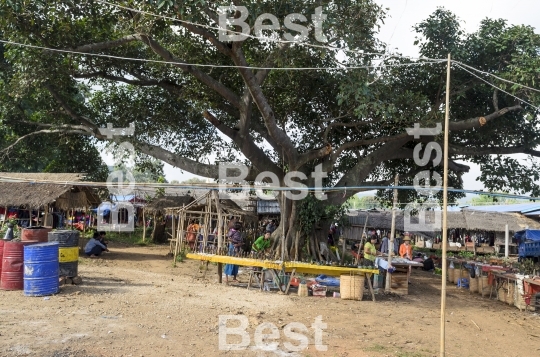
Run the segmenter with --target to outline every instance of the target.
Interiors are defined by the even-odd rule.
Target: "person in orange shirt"
[[[412,260],[412,256],[413,252],[412,251],[412,247],[410,244],[410,239],[409,237],[405,237],[404,239],[404,243],[400,246],[399,253],[402,258],[406,258],[407,259]]]
[[[410,237],[405,237],[403,241],[405,242],[400,246],[399,253],[402,258],[405,258],[409,260],[412,260],[413,254],[412,250],[412,246],[410,244]],[[410,278],[411,270],[411,266],[409,266],[409,276]],[[408,283],[411,284],[411,282],[409,279]]]

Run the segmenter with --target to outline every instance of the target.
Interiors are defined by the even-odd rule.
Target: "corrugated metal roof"
[[[469,206],[463,209],[490,212],[512,212],[527,213],[532,211],[536,211],[540,210],[540,203],[525,203],[521,204],[501,205],[477,206]]]
[[[365,225],[366,217],[367,216],[349,216],[349,223],[352,225],[356,225],[361,226]]]
[[[260,200],[260,198],[257,202],[257,213],[260,214],[279,214],[280,212],[279,202],[276,200]]]

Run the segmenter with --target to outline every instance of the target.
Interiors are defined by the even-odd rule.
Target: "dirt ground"
[[[168,247],[130,247],[115,245],[102,259],[80,258],[79,274],[84,280],[80,286],[63,286],[59,294],[49,297],[24,297],[22,291],[0,291],[0,356],[79,357],[126,356],[373,356],[423,357],[439,355],[440,312],[439,281],[438,276],[414,270],[410,295],[404,297],[377,295],[377,302],[373,302],[364,295],[364,301],[352,301],[336,298],[304,297],[245,289],[246,285],[230,286],[217,284],[217,267],[211,264],[205,279],[194,279],[199,262],[187,261],[173,267],[171,258],[167,257]],[[540,315],[530,312],[521,312],[513,307],[449,285],[447,299],[446,347],[448,356],[540,356]],[[219,315],[245,315],[249,322],[250,348],[238,351],[224,351],[219,349]],[[258,349],[254,340],[254,330],[264,322],[274,323],[279,328],[279,347],[272,353]],[[310,328],[304,333],[309,339],[307,350],[289,353],[283,342],[290,341],[294,346],[300,343],[285,337],[283,327],[292,322],[299,322]],[[314,341],[314,331],[311,327],[318,315],[327,326],[323,331],[322,340],[328,351],[318,351]],[[228,336],[227,343],[240,343],[240,336]],[[241,282],[248,282],[245,273],[238,276]],[[227,327],[233,327],[239,323],[229,321]]]

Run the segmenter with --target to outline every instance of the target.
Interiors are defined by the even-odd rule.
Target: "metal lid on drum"
[[[48,242],[58,242],[60,247],[71,247],[78,246],[79,242],[80,232],[76,230],[55,230],[57,231],[52,231],[48,233]]]

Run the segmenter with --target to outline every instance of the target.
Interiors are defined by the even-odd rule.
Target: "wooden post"
[[[223,243],[223,212],[222,212],[219,200],[219,195],[217,191],[213,191],[214,198],[216,203],[216,208],[218,215],[218,223],[217,237],[214,238],[217,239],[218,248],[218,252],[222,247]]]
[[[30,207],[29,212],[29,227],[32,227],[32,210]]]
[[[392,217],[391,226],[390,239],[388,247],[388,267],[390,267],[392,262],[392,258],[394,253],[395,227],[396,214],[398,197],[398,191],[397,187],[399,184],[399,176],[397,173],[395,176],[395,187],[393,191],[393,202]],[[385,288],[386,293],[391,291],[391,282],[392,276],[387,270]]]
[[[346,240],[344,236],[341,236],[342,242],[342,255],[340,260],[340,264],[343,264],[345,255],[346,245]]]
[[[222,267],[223,269],[223,265],[222,263],[218,263],[217,269],[218,273],[218,281],[221,285],[222,281],[223,270]]]
[[[145,212],[145,208],[143,205],[142,211],[143,227],[143,232],[142,241],[145,242],[146,236],[146,227]]]
[[[364,240],[364,236],[365,234],[367,239],[366,227],[367,229],[367,224],[369,216],[369,213],[367,213],[365,223],[362,234],[358,250],[358,254],[356,260],[356,265],[358,265],[360,257],[361,252],[361,248]]]
[[[282,227],[282,235],[283,233],[281,252],[281,259],[282,263],[284,261],[285,253],[285,245],[286,241],[285,236],[285,223],[286,217],[285,219],[286,209],[286,204],[287,204],[285,195],[285,191],[282,191],[282,195],[284,211],[282,217],[282,223],[281,221]]]
[[[451,55],[448,53],[447,73],[445,113],[444,138],[444,168],[443,183],[442,232],[442,273],[441,296],[441,310],[440,325],[441,329],[440,336],[440,356],[445,357],[445,326],[446,320],[445,316],[446,302],[446,281],[447,267],[446,263],[447,241],[447,215],[448,193],[448,163],[449,119],[450,97],[450,87]]]
[[[173,211],[171,216],[172,218],[171,237],[171,241],[170,248],[172,254],[172,243],[174,242],[175,238],[175,230],[176,232],[175,219],[174,212]]]
[[[505,226],[505,258],[508,258],[509,254],[509,227],[507,223]]]

